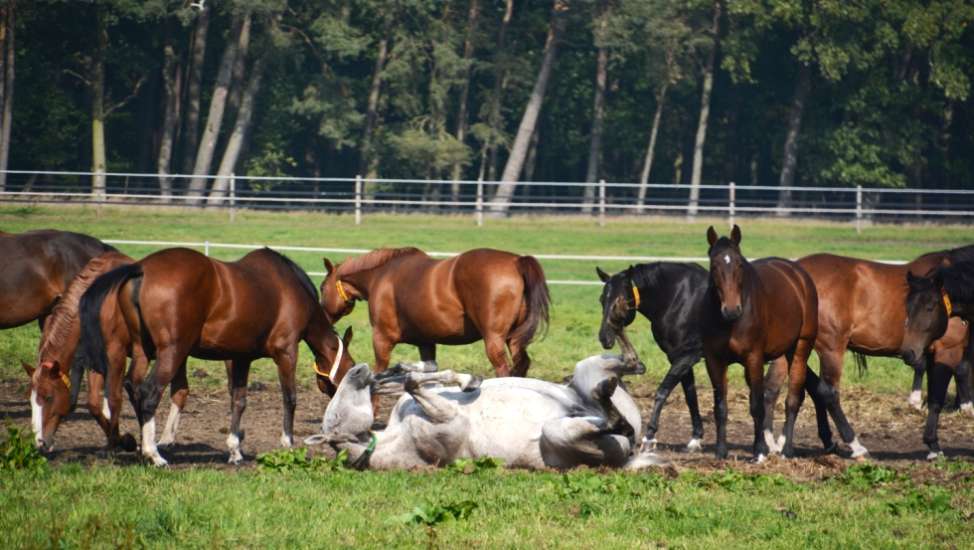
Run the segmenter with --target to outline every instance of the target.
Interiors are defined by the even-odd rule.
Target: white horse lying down
[[[357,466],[379,469],[406,468],[448,464],[460,458],[494,457],[503,460],[506,466],[532,468],[569,468],[580,465],[636,468],[663,464],[652,452],[630,458],[633,442],[641,440],[641,421],[637,405],[619,383],[621,375],[643,372],[644,367],[628,367],[618,355],[593,356],[578,363],[573,378],[566,386],[531,378],[497,378],[483,381],[471,375],[446,371],[430,373],[409,373],[394,382],[389,378],[377,381],[366,364],[357,365],[348,372],[325,411],[321,434],[306,438],[305,444],[329,443],[337,450],[347,449],[350,461]],[[386,393],[393,382],[407,391],[394,407],[386,430],[373,433],[372,393]]]

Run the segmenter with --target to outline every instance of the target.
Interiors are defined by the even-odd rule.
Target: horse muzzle
[[[742,304],[741,306],[740,304],[735,307],[731,308],[724,306],[721,307],[721,314],[724,320],[731,322],[738,320],[742,316],[743,312]]]

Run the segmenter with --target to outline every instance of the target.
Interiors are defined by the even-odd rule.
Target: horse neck
[[[330,331],[332,333],[332,326],[325,315],[323,309],[316,304],[306,327],[304,339],[305,343],[319,356],[323,356],[324,348],[324,340]],[[336,333],[336,337],[339,337]]]

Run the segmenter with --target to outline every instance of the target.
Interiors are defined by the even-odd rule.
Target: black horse
[[[637,310],[650,321],[653,335],[657,344],[666,355],[671,367],[657,389],[653,410],[645,432],[643,447],[648,450],[655,447],[660,414],[665,402],[677,383],[682,384],[692,421],[692,437],[687,446],[688,451],[700,451],[703,434],[703,423],[700,415],[692,367],[701,359],[703,350],[700,332],[699,311],[707,290],[709,274],[701,265],[687,263],[656,262],[636,265],[611,276],[599,268],[595,268],[604,285],[600,299],[604,311],[598,339],[605,349],[610,349],[618,338],[626,356],[635,359],[635,353],[624,332],[625,327],[632,323]]]

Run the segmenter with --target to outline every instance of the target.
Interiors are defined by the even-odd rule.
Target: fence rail
[[[488,181],[345,178],[251,177],[235,176],[195,176],[179,174],[107,173],[96,174],[106,183],[92,191],[93,172],[7,170],[7,185],[0,193],[0,202],[103,204],[127,204],[228,209],[232,220],[237,208],[270,209],[311,209],[353,213],[357,224],[369,213],[407,211],[472,214],[478,225],[483,225],[485,216],[505,210],[512,213],[570,213],[590,215],[603,225],[607,216],[656,214],[661,215],[688,215],[691,211],[710,216],[726,216],[730,222],[740,216],[772,215],[826,218],[851,221],[861,230],[863,220],[912,220],[968,223],[974,216],[974,189],[914,189],[751,186],[732,183],[700,185],[700,201],[691,205],[688,185],[611,182],[519,182],[509,204],[494,198],[494,191],[505,182]],[[200,192],[188,191],[192,179],[220,184],[205,184]],[[787,190],[793,198],[786,204],[779,204],[779,194]],[[638,203],[638,191],[644,186],[648,193],[645,203]],[[583,190],[598,187],[591,200],[584,199]],[[161,188],[173,190],[163,194]]]

